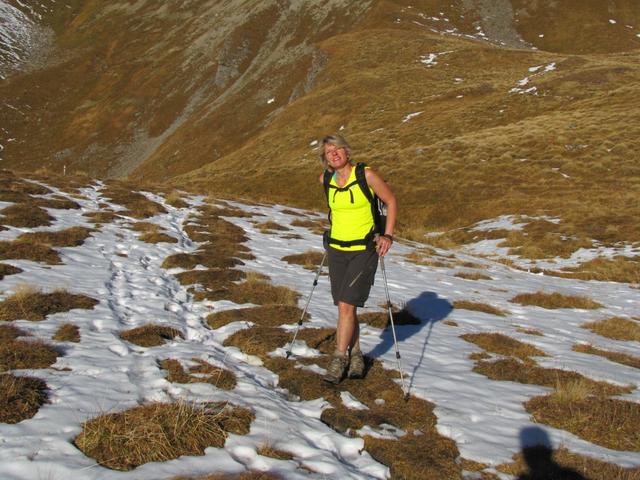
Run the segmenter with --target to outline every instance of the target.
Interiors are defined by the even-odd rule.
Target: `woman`
[[[359,342],[359,325],[357,319],[357,307],[362,307],[367,299],[375,276],[379,256],[385,256],[393,242],[393,234],[397,211],[397,201],[389,187],[375,171],[366,166],[364,173],[368,187],[387,205],[387,218],[385,230],[381,235],[374,235],[374,221],[370,202],[356,180],[356,167],[351,162],[351,149],[345,139],[338,135],[328,135],[322,141],[322,159],[326,169],[332,173],[327,196],[328,203],[331,210],[331,230],[327,243],[329,272],[334,303],[338,308],[338,319],[336,333],[336,348],[324,379],[332,383],[339,383],[346,375],[350,378],[362,378],[365,366]],[[325,185],[325,173],[318,179]]]

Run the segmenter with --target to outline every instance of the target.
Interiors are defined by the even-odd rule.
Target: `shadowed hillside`
[[[9,75],[0,85],[0,142],[5,166],[32,171],[43,166],[55,172],[83,170],[99,176],[131,176],[206,191],[312,207],[322,207],[322,192],[309,193],[309,181],[318,171],[316,140],[325,133],[341,129],[354,146],[357,157],[380,169],[399,195],[402,207],[401,226],[405,235],[462,227],[503,214],[555,217],[551,233],[585,246],[593,242],[640,241],[638,195],[640,170],[633,156],[638,149],[640,106],[640,11],[633,0],[599,1],[444,0],[351,2],[334,0],[318,6],[307,2],[145,2],[40,2],[40,12],[29,11],[16,2],[7,2],[56,35],[56,48],[49,56],[49,67]]]

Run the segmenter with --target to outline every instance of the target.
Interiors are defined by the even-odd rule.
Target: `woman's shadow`
[[[419,362],[414,366],[413,373],[420,367],[428,344],[434,324],[445,319],[453,309],[452,303],[440,297],[434,292],[423,292],[418,297],[408,301],[402,310],[394,314],[394,321],[397,341],[401,342],[413,336],[427,325],[429,329],[423,344]],[[392,331],[388,327],[381,332],[382,341],[367,355],[372,358],[377,358],[389,351],[395,345]],[[414,375],[412,373],[411,378],[410,391],[413,381]]]
[[[523,458],[527,466],[528,472],[520,475],[517,480],[589,480],[576,471],[572,469],[559,465],[553,458],[553,450],[550,439],[547,433],[539,427],[531,426],[522,429],[520,433],[520,440]]]

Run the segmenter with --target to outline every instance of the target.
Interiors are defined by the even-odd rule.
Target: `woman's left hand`
[[[392,237],[379,235],[376,238],[376,250],[379,256],[382,257],[386,255],[390,248],[393,242]]]

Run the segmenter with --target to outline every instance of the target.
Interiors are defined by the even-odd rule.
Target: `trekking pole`
[[[326,249],[316,274],[311,291],[307,299],[307,301],[299,321],[292,340],[289,346],[289,349],[286,350],[286,358],[288,359],[292,352],[293,345],[295,341],[307,310],[312,296],[316,286],[317,286],[318,280],[321,273],[327,256]]]
[[[392,307],[389,292],[384,259],[383,257],[380,257],[380,262],[382,269],[387,300],[388,313],[390,318],[394,342],[398,369],[400,374],[401,383],[405,401],[409,399],[409,393],[405,386],[404,375],[400,360],[401,360],[401,356],[399,351],[397,339],[395,329],[392,311]]]

